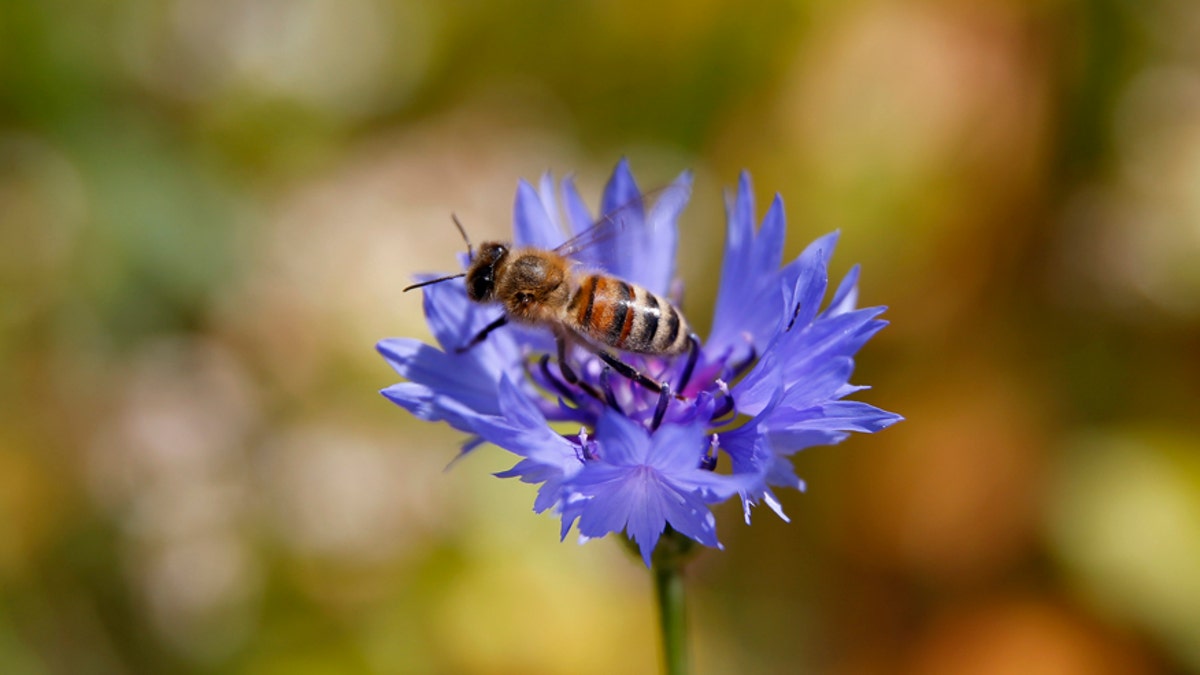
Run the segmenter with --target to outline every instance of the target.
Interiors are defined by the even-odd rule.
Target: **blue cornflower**
[[[855,351],[887,323],[877,318],[885,308],[856,309],[858,268],[850,270],[822,309],[828,286],[827,265],[837,240],[836,232],[817,239],[796,259],[781,267],[785,225],[782,201],[777,195],[758,229],[749,175],[742,173],[736,196],[727,204],[728,234],[712,331],[699,350],[691,377],[677,396],[661,395],[612,372],[590,351],[572,347],[566,356],[579,377],[575,384],[561,376],[550,330],[509,324],[466,351],[459,350],[503,313],[502,308],[470,302],[463,283],[457,280],[425,286],[424,311],[440,349],[407,337],[381,340],[377,349],[406,381],[382,390],[383,395],[423,420],[445,422],[469,435],[463,454],[488,441],[520,457],[514,467],[497,475],[540,485],[533,507],[537,513],[552,509],[561,516],[564,539],[573,525],[585,539],[623,532],[636,543],[646,563],[667,526],[707,546],[719,547],[711,505],[739,495],[748,523],[752,506],[762,502],[786,520],[773,487],[805,488],[788,459],[802,448],[839,443],[853,431],[874,433],[902,419],[897,415],[845,397],[865,388],[849,384]],[[648,210],[624,160],[615,169],[602,198],[601,214],[620,213],[621,228],[576,256],[578,263],[638,284],[661,297],[677,297],[672,293],[678,217],[690,191],[690,174],[681,175]],[[522,180],[516,195],[513,245],[553,248],[588,229],[595,221],[568,177],[557,194],[548,175],[537,189]],[[668,358],[623,353],[621,360],[659,382],[682,381],[687,356]],[[566,422],[578,433],[560,433]]]

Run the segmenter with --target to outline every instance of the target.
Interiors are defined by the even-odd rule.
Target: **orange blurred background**
[[[842,230],[834,274],[862,262],[861,303],[888,305],[891,325],[861,352],[855,381],[875,386],[858,397],[908,418],[888,431],[797,456],[809,492],[784,496],[790,525],[761,509],[747,528],[735,503],[718,513],[725,552],[709,551],[689,569],[696,673],[977,674],[1200,673],[1200,5],[1186,0],[1126,3],[1113,0],[857,2],[611,2],[425,3],[402,0],[184,0],[57,3],[17,0],[0,13],[0,665],[2,673],[655,673],[659,664],[649,575],[613,541],[559,544],[555,519],[531,514],[532,487],[490,477],[513,460],[489,447],[444,472],[461,435],[408,417],[376,393],[396,378],[372,347],[383,336],[426,336],[419,298],[399,292],[415,272],[453,270],[461,242],[448,217],[455,211],[477,239],[507,236],[516,179],[572,172],[594,209],[608,170],[625,155],[644,188],[694,168],[694,199],[682,218],[680,267],[692,323],[708,326],[723,242],[722,190],[751,169],[761,206],[777,191],[789,206],[788,257],[825,231]]]

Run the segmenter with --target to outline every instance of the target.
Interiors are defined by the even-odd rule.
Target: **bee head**
[[[496,274],[498,268],[506,258],[509,251],[506,245],[496,242],[485,242],[481,247],[479,252],[472,262],[466,276],[466,284],[468,295],[472,301],[481,302],[493,299]]]

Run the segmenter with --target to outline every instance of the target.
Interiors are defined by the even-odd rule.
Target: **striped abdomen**
[[[681,313],[671,303],[639,286],[611,277],[599,275],[589,275],[582,278],[580,285],[569,303],[567,311],[576,330],[596,343],[629,352],[671,355],[683,353],[687,347],[690,330]]]

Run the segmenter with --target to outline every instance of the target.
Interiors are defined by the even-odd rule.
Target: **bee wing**
[[[589,226],[554,249],[554,253],[579,260],[583,253],[602,244],[615,242],[619,236],[634,228],[646,225],[647,210],[646,206],[649,202],[655,204],[648,210],[651,215],[667,202],[679,202],[679,209],[690,194],[690,183],[686,181],[677,181],[665,186],[647,191],[603,214]]]

